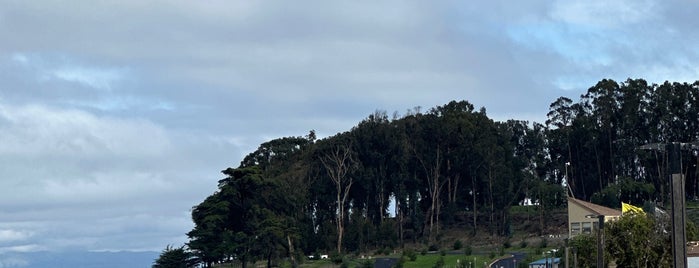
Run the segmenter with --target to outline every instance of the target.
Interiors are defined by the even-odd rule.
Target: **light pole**
[[[566,162],[565,165],[565,178],[567,187],[570,193],[569,194],[574,197],[573,190],[572,192],[572,187],[570,185],[570,180],[568,174],[568,168],[571,164],[570,162]]]
[[[598,218],[599,222],[598,221],[597,242],[597,268],[603,268],[604,266],[604,261],[603,250],[604,246],[603,233],[605,216],[603,215],[597,215],[593,214],[591,215],[587,215],[584,217],[589,218]]]

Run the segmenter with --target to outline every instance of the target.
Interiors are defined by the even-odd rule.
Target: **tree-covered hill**
[[[408,243],[435,244],[441,237],[442,230],[458,226],[466,233],[487,232],[493,235],[510,236],[513,222],[508,209],[528,198],[538,202],[536,232],[544,232],[550,210],[564,207],[566,195],[617,208],[621,201],[637,204],[648,202],[662,202],[667,199],[667,158],[662,152],[638,150],[639,145],[661,142],[691,142],[699,140],[699,84],[677,83],[649,84],[641,78],[620,83],[610,80],[601,80],[576,101],[562,96],[552,103],[545,123],[510,120],[499,122],[488,117],[485,108],[477,109],[468,101],[456,101],[424,111],[414,109],[404,115],[389,116],[383,111],[374,112],[350,130],[318,140],[313,131],[302,137],[286,137],[265,142],[245,158],[238,167],[225,169],[218,190],[192,210],[195,227],[189,234],[189,247],[203,263],[208,264],[227,259],[273,261],[290,255],[292,259],[321,251],[362,252],[379,248],[396,248]],[[688,198],[696,198],[699,159],[696,152],[686,151],[681,157]]]

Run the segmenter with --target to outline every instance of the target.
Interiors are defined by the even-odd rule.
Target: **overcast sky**
[[[699,69],[699,6],[693,1],[549,1],[130,1],[0,1],[0,252],[51,250],[162,250],[167,244],[182,245],[191,226],[190,209],[214,191],[222,169],[236,167],[244,156],[266,140],[286,136],[302,136],[313,128],[322,137],[348,130],[376,109],[402,113],[418,105],[425,109],[454,100],[468,100],[497,120],[516,119],[543,121],[549,104],[561,95],[574,99],[602,78],[643,78],[651,82],[697,80]]]

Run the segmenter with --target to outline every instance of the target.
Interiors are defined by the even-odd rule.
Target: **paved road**
[[[490,267],[491,268],[516,268],[520,262],[521,263],[526,257],[526,253],[513,253],[513,256],[508,258],[504,258],[500,260],[493,263]]]

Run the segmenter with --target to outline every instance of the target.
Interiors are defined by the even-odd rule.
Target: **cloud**
[[[33,235],[32,232],[26,231],[7,229],[3,229],[1,230],[0,231],[0,243],[12,242],[17,241],[23,241],[29,238]]]
[[[112,90],[112,84],[117,81],[122,79],[122,71],[116,70],[104,70],[89,68],[69,66],[54,71],[53,74],[56,78],[65,80],[71,82],[76,82],[96,89],[105,90]]]
[[[0,103],[0,148],[0,154],[37,155],[58,155],[76,157],[90,157],[105,153],[119,156],[134,157],[147,155],[164,154],[170,146],[170,142],[163,129],[151,123],[141,120],[126,120],[108,117],[97,117],[88,113],[78,110],[56,109],[40,105],[13,106]]]
[[[270,1],[217,1],[75,1],[68,5],[61,1],[15,1],[4,3],[0,13],[0,156],[0,239],[9,250],[28,244],[47,249],[73,248],[94,249],[160,249],[168,244],[181,244],[191,224],[188,210],[215,189],[220,170],[238,164],[241,158],[269,138],[305,135],[313,128],[322,138],[346,130],[377,109],[401,113],[418,105],[426,109],[456,99],[470,100],[476,107],[485,106],[490,116],[500,120],[513,118],[543,121],[549,103],[561,94],[574,98],[603,77],[623,80],[629,77],[648,78],[651,82],[684,81],[697,77],[698,48],[692,45],[699,40],[696,3],[677,1],[527,1],[423,2],[419,1],[351,2],[302,1],[293,3]]]

